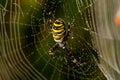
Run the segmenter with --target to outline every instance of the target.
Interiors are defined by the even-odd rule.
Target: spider
[[[49,53],[49,55],[53,56],[55,54],[54,51],[55,51],[57,47],[62,47],[60,48],[66,49],[67,52],[70,57],[70,58],[74,64],[75,63],[78,67],[79,65],[79,63],[72,53],[67,43],[68,37],[69,37],[71,32],[70,31],[70,24],[67,23],[67,25],[64,20],[60,18],[56,19],[53,23],[52,21],[51,30],[53,38],[56,43],[54,44],[52,48],[50,48]]]

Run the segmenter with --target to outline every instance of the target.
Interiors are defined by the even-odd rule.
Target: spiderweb
[[[1,0],[0,3],[0,80],[20,80],[18,79],[27,80],[25,79],[32,80],[106,80],[102,73],[97,66],[96,62],[98,58],[98,54],[96,50],[92,45],[92,38],[91,34],[96,32],[93,29],[94,23],[93,10],[94,10],[93,6],[94,4],[92,0],[38,0]],[[54,45],[54,42],[51,33],[50,35],[49,20],[50,19],[60,18],[59,17],[63,19],[71,24],[71,35],[68,41],[69,47],[70,47],[73,54],[76,58],[81,64],[80,68],[76,68],[75,66],[70,59],[70,58],[64,50],[60,48],[56,50],[55,58],[51,58],[48,54],[49,49]]]
[[[95,1],[95,13],[96,25],[97,27],[93,29],[95,29],[97,34],[94,34],[94,39],[96,44],[95,45],[99,51],[100,55],[100,62],[99,66],[103,73],[104,73],[108,80],[119,80],[120,78],[120,52],[119,48],[120,50],[120,44],[119,46],[120,40],[120,32],[119,25],[118,27],[116,23],[115,25],[115,17],[120,8],[120,1],[118,0],[107,0],[101,1],[103,0],[99,1],[101,0],[97,1]]]

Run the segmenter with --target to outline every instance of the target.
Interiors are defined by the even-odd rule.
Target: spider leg
[[[68,30],[67,30],[63,41],[66,42],[67,41],[69,36],[70,36],[71,31],[70,30],[70,25],[68,25]]]
[[[50,55],[54,55],[54,53],[55,49],[59,46],[58,43],[55,43],[51,49],[50,47],[49,54]]]
[[[72,53],[72,52],[68,46],[66,41],[66,45],[65,45],[67,52],[70,57],[70,58],[75,65],[76,63],[77,68],[78,66],[79,68],[80,64],[77,59],[76,59]]]

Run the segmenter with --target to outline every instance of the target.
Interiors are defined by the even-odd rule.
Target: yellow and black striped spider
[[[54,44],[52,48],[50,48],[49,53],[49,55],[54,55],[54,51],[55,51],[57,47],[62,47],[60,48],[66,49],[66,50],[72,61],[74,63],[75,63],[78,67],[79,63],[76,58],[75,58],[71,52],[71,51],[67,43],[68,38],[70,34],[70,24],[66,24],[64,20],[60,18],[56,19],[53,23],[52,21],[51,30],[53,38],[56,43]]]

